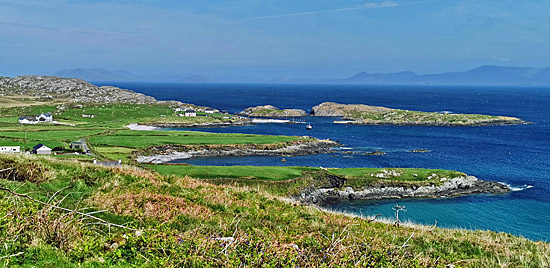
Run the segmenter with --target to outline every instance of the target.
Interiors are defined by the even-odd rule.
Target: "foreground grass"
[[[5,187],[43,201],[86,212],[106,210],[92,215],[139,230],[135,231],[106,226],[72,213],[67,213],[0,191],[0,256],[17,255],[0,259],[0,265],[14,267],[126,267],[133,266],[156,267],[201,267],[205,266],[226,267],[258,266],[273,267],[348,267],[355,266],[378,267],[444,267],[450,263],[459,267],[545,267],[549,265],[550,247],[548,243],[538,242],[506,234],[483,231],[449,230],[429,227],[397,226],[321,211],[316,208],[289,203],[264,191],[248,187],[219,186],[187,177],[160,175],[130,166],[110,169],[72,161],[22,157],[0,156],[0,168],[15,167],[15,173],[0,173],[0,187]]]

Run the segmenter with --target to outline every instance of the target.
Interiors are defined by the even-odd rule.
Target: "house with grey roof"
[[[37,145],[33,147],[32,153],[42,155],[51,155],[52,153],[52,149],[43,144],[37,144]]]

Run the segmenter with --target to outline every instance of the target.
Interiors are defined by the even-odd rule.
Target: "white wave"
[[[533,185],[529,185],[525,184],[521,186],[513,186],[509,184],[505,183],[502,183],[506,185],[510,188],[510,190],[515,192],[517,191],[521,191],[527,189],[533,188],[534,187]]]

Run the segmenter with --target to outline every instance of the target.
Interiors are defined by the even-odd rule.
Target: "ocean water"
[[[506,232],[536,240],[550,241],[550,148],[550,88],[524,87],[397,86],[343,85],[218,84],[190,84],[122,83],[108,83],[133,90],[164,100],[175,100],[237,112],[249,106],[270,104],[280,108],[301,108],[309,111],[313,106],[326,101],[345,103],[357,103],[423,111],[450,111],[458,113],[476,113],[515,116],[534,123],[529,125],[480,127],[361,126],[349,126],[332,124],[333,118],[301,118],[314,126],[312,130],[305,130],[305,124],[261,124],[252,126],[196,129],[200,131],[284,135],[308,135],[320,138],[328,138],[339,141],[344,148],[334,153],[308,156],[290,157],[283,163],[279,157],[236,157],[193,159],[184,162],[196,165],[251,165],[347,167],[415,167],[459,170],[484,180],[500,181],[511,185],[514,191],[501,195],[474,195],[454,198],[340,202],[329,208],[365,215],[381,214],[389,219],[393,217],[392,205],[405,205],[408,210],[400,215],[402,219],[424,224],[433,224],[436,220],[439,227],[478,229]],[[386,155],[375,156],[363,154],[376,150],[385,151]],[[429,153],[410,153],[411,149],[428,149]],[[343,151],[353,151],[344,155]]]

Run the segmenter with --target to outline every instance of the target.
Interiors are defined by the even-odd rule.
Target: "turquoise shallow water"
[[[308,135],[340,141],[352,154],[337,153],[286,158],[288,162],[282,163],[278,157],[240,157],[195,159],[184,162],[196,165],[288,165],[338,167],[414,167],[450,169],[462,171],[481,179],[500,181],[511,185],[516,191],[502,195],[481,195],[435,200],[398,200],[399,205],[405,205],[408,209],[401,217],[419,223],[432,224],[437,220],[437,226],[494,230],[520,235],[536,240],[550,240],[550,176],[550,88],[518,87],[472,87],[323,85],[197,84],[109,83],[154,96],[159,99],[171,99],[238,112],[249,106],[271,104],[281,108],[300,108],[308,110],[313,106],[325,101],[332,101],[344,103],[359,103],[422,111],[451,111],[459,113],[477,113],[516,116],[534,123],[530,125],[483,127],[423,127],[401,126],[348,126],[332,124],[332,118],[304,118],[315,127],[310,131],[305,130],[304,124],[261,124],[256,126],[196,129],[204,131],[291,135]],[[331,208],[365,215],[382,214],[390,219],[393,215],[391,208],[397,201],[353,201],[334,204]],[[386,151],[387,155],[369,156],[362,153],[374,150]],[[430,153],[411,153],[407,151],[418,148],[429,149]]]

